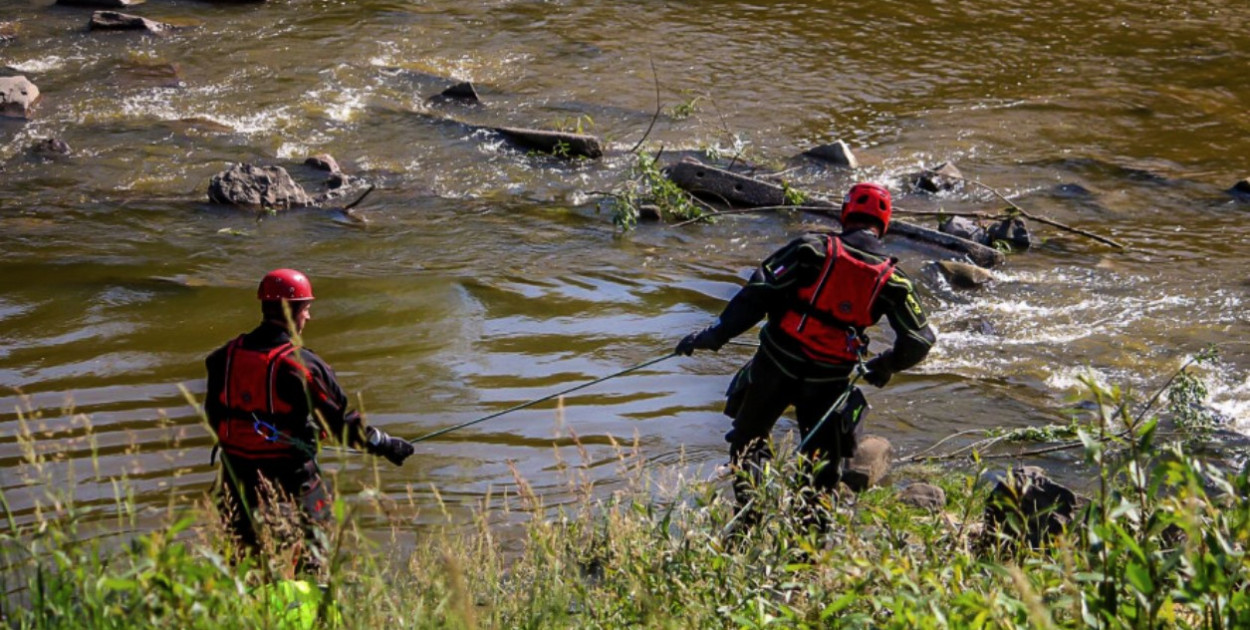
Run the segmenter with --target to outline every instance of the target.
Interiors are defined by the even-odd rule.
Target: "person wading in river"
[[[264,276],[258,289],[262,315],[261,325],[222,346],[207,357],[207,391],[205,410],[210,426],[215,431],[222,461],[219,506],[230,531],[244,551],[255,551],[261,543],[261,531],[297,534],[295,540],[275,540],[270,542],[303,545],[298,555],[304,570],[318,572],[324,565],[324,545],[319,526],[329,519],[331,498],[315,461],[320,440],[332,435],[339,443],[363,449],[399,465],[415,451],[413,445],[367,425],[359,413],[349,410],[347,397],[329,366],[313,352],[296,344],[311,316],[312,288],[306,275],[291,269],[277,269]]]
[[[729,302],[714,325],[682,338],[674,351],[687,356],[700,349],[714,351],[767,317],[760,334],[761,345],[754,357],[737,372],[730,385],[724,412],[733,419],[732,430],[725,436],[730,445],[730,463],[739,474],[734,487],[740,505],[745,505],[763,462],[773,455],[767,439],[777,419],[793,404],[803,441],[802,454],[815,465],[808,481],[817,494],[834,490],[840,478],[841,460],[854,454],[856,428],[867,405],[858,387],[848,391],[851,375],[866,354],[868,340],[863,331],[885,317],[897,336],[892,348],[866,362],[863,379],[876,387],[884,387],[893,374],[918,364],[936,341],[910,280],[895,266],[898,261],[885,255],[881,239],[888,227],[892,209],[890,191],[874,183],[858,183],[848,191],[841,208],[842,234],[807,233],[766,258],[744,287]],[[819,423],[844,394],[848,394],[841,408]]]

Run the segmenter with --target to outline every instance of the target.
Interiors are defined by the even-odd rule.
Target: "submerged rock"
[[[144,3],[146,0],[57,0],[56,4],[60,5],[101,8],[123,8]]]
[[[912,189],[933,193],[953,190],[961,186],[964,179],[962,174],[954,164],[946,162],[936,167],[911,174],[906,177]]]
[[[1245,197],[1250,197],[1250,178],[1246,178],[1236,183],[1228,192],[1236,196]]]
[[[455,101],[472,104],[480,104],[481,100],[477,91],[472,83],[466,81],[454,85],[444,90],[433,98],[433,100],[440,101]]]
[[[211,202],[238,206],[257,207],[267,209],[282,209],[309,206],[313,200],[299,184],[295,182],[284,168],[277,166],[262,167],[249,164],[236,164],[214,176],[209,184],[208,195]]]
[[[899,495],[899,500],[906,504],[930,510],[937,510],[946,506],[946,494],[942,488],[928,483],[917,482],[906,487]]]
[[[497,127],[493,129],[517,144],[558,157],[571,158],[575,157],[598,158],[603,155],[601,144],[598,138],[589,135],[565,132],[506,127]]]
[[[853,169],[858,168],[859,164],[856,158],[848,146],[844,141],[839,140],[832,143],[815,147],[805,152],[804,155],[819,159],[838,167]]]
[[[14,76],[12,77],[0,77],[0,116],[29,119],[33,111],[34,106],[42,99],[39,89],[24,76]]]
[[[952,286],[963,288],[975,288],[985,285],[994,279],[993,272],[973,264],[949,260],[938,261],[937,266]]]
[[[1075,517],[1077,508],[1077,497],[1073,492],[1049,479],[1042,468],[1034,466],[1015,467],[995,485],[986,501],[985,522],[987,533],[997,533],[1016,541],[1024,540],[1034,547],[1040,547],[1046,539],[1067,529]]]
[[[116,31],[125,30],[144,31],[152,34],[161,35],[175,28],[171,25],[151,20],[138,16],[111,11],[95,11],[89,23],[89,30],[105,30]]]
[[[869,488],[880,484],[881,480],[888,474],[891,465],[892,449],[891,443],[883,437],[872,435],[866,435],[858,442],[854,456],[847,463],[842,475],[842,481],[855,492],[861,492]]]
[[[58,138],[44,138],[36,142],[29,147],[29,152],[36,157],[45,158],[56,158],[69,156],[72,152],[70,146],[64,141]]]

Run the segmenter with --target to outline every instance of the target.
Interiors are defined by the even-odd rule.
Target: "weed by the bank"
[[[76,504],[63,481],[36,471],[48,446],[29,432],[20,439],[30,455],[17,472],[43,492],[42,509],[15,514],[4,500],[7,529],[0,534],[4,568],[3,622],[16,628],[602,628],[637,627],[686,628],[1250,628],[1250,482],[1245,471],[1231,474],[1192,456],[1178,443],[1159,447],[1156,417],[1128,411],[1124,391],[1088,383],[1094,416],[1079,431],[1096,484],[1085,515],[1040,547],[998,545],[996,535],[980,528],[986,490],[981,476],[931,467],[920,471],[949,493],[946,509],[932,512],[901,504],[890,487],[814,502],[828,528],[818,528],[802,514],[814,504],[797,481],[805,472],[784,446],[756,485],[756,526],[732,529],[736,505],[725,481],[703,482],[684,464],[660,468],[647,460],[638,444],[617,446],[618,490],[598,493],[583,472],[593,461],[584,448],[579,462],[558,462],[574,501],[550,508],[519,474],[504,496],[486,497],[472,521],[420,529],[413,544],[397,544],[410,535],[416,506],[387,500],[368,490],[352,511],[339,499],[330,536],[334,562],[322,588],[312,595],[312,616],[289,614],[293,595],[272,588],[281,578],[256,560],[230,565],[207,504],[171,509],[161,525],[120,545],[82,527],[87,509]],[[491,522],[523,520],[521,534],[505,545]],[[134,499],[118,479],[117,510],[135,512]],[[362,516],[390,527],[361,530]]]

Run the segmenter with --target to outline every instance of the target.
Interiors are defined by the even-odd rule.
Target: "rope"
[[[673,352],[663,356],[641,363],[619,371],[570,388],[499,411],[480,418],[434,431],[410,440],[410,443],[415,444],[470,426],[483,422],[551,400],[556,398],[603,382],[656,364],[679,355]]]

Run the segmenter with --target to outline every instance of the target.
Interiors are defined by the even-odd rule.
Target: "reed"
[[[583,449],[577,461],[557,461],[575,502],[550,508],[519,474],[502,495],[484,497],[472,521],[421,527],[411,545],[415,501],[394,501],[367,487],[354,509],[339,498],[328,534],[333,555],[322,587],[303,592],[283,569],[291,564],[278,544],[264,555],[231,563],[231,551],[207,500],[187,507],[172,502],[160,526],[118,544],[83,526],[87,515],[63,479],[53,479],[49,450],[33,432],[18,437],[27,456],[19,472],[42,496],[34,517],[14,515],[4,498],[2,621],[13,628],[606,628],[629,627],[670,628],[1250,628],[1250,483],[1246,471],[1230,474],[1187,453],[1182,443],[1156,444],[1157,420],[1125,413],[1124,393],[1089,382],[1095,428],[1079,430],[1099,489],[1072,528],[1035,549],[979,530],[987,489],[982,472],[915,466],[909,474],[928,476],[948,492],[947,508],[935,513],[901,504],[890,487],[815,503],[802,492],[794,457],[779,457],[755,485],[758,525],[733,529],[734,503],[726,480],[707,481],[685,464],[660,468],[648,463],[637,443],[616,445],[618,475],[626,482],[615,492],[596,490],[584,472],[591,461]],[[115,480],[118,530],[133,528],[134,504],[124,477]],[[519,523],[519,535],[502,537],[499,521]],[[825,532],[811,526],[813,509],[829,524]]]

